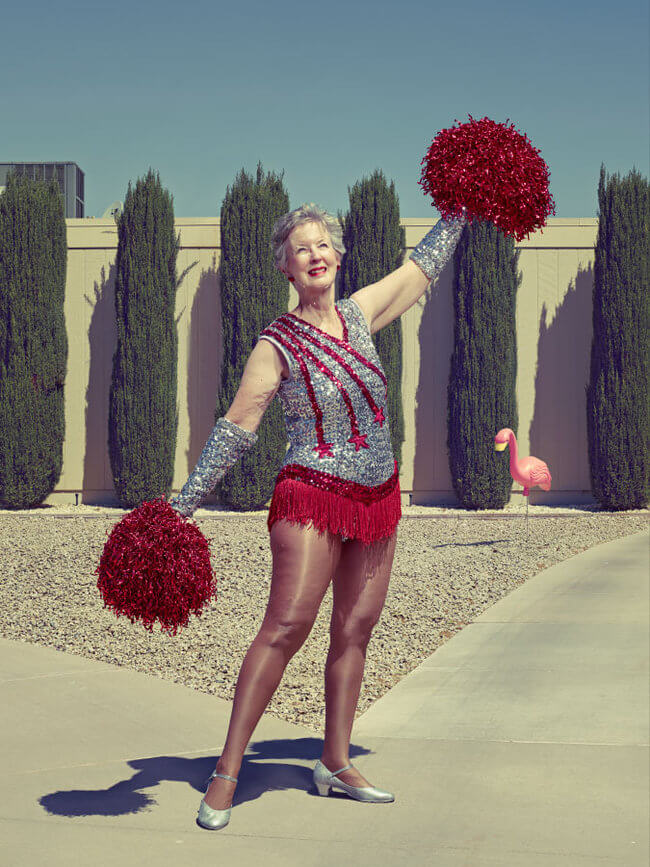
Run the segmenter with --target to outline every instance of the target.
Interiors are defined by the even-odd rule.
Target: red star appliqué
[[[369,445],[365,442],[367,435],[356,434],[347,441],[354,444],[358,453],[361,446],[369,449]]]
[[[333,456],[331,449],[332,443],[322,443],[312,450],[319,452],[319,458],[322,458],[326,456]]]
[[[382,427],[385,420],[384,411],[383,413],[383,408],[380,407],[375,414],[375,422],[379,422],[380,423],[380,427]]]

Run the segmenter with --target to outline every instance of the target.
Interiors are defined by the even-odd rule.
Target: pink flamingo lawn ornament
[[[514,432],[508,428],[502,428],[495,437],[495,450],[502,451],[509,445],[510,457],[510,472],[513,480],[523,485],[523,493],[526,498],[526,529],[528,533],[528,514],[529,492],[531,487],[538,486],[546,491],[550,491],[552,478],[547,464],[538,458],[533,456],[518,458],[517,442]]]

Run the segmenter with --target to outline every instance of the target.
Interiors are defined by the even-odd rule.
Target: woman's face
[[[286,244],[286,267],[281,269],[286,276],[295,278],[294,286],[299,285],[306,288],[328,288],[334,281],[340,261],[340,256],[333,248],[329,233],[323,224],[316,222],[309,222],[296,227],[289,235]]]

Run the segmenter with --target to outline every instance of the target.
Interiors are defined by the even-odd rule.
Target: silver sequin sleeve
[[[224,417],[219,417],[194,469],[179,494],[168,502],[180,515],[191,516],[201,503],[227,471],[245,452],[257,442],[258,434],[242,428]]]
[[[410,257],[431,281],[438,277],[451,257],[461,236],[462,230],[468,219],[464,216],[448,220],[440,219],[416,246],[412,252]]]

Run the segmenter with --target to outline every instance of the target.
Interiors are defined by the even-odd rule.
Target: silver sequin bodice
[[[278,393],[282,403],[289,444],[280,472],[295,466],[305,468],[307,480],[310,470],[318,472],[320,483],[331,480],[333,489],[338,479],[366,486],[381,485],[396,472],[387,416],[387,381],[361,308],[352,298],[338,300],[335,306],[343,327],[343,339],[338,339],[293,314],[285,313],[273,321],[261,332],[260,338],[271,340],[283,354],[289,367],[289,377],[282,381]]]

